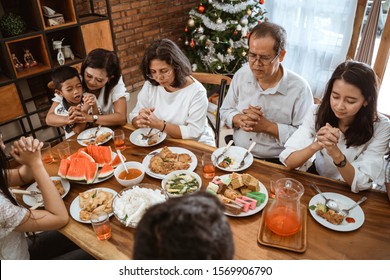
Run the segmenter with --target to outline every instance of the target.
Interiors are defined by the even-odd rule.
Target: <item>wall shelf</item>
[[[76,9],[74,0],[0,0],[0,19],[4,14],[12,13],[20,16],[27,26],[25,33],[14,36],[6,37],[2,30],[0,34],[0,96],[1,100],[0,107],[0,128],[7,146],[22,135],[32,135],[43,141],[60,141],[64,136],[63,128],[55,128],[46,125],[45,118],[55,92],[47,87],[48,83],[51,79],[51,71],[60,65],[57,59],[58,51],[53,49],[53,40],[63,40],[62,46],[69,46],[74,56],[65,58],[65,64],[70,65],[79,69],[88,52],[93,49],[99,47],[113,50],[110,15],[107,11],[108,1],[79,1]],[[58,20],[56,25],[51,25],[42,8],[46,6],[62,16],[64,21]],[[29,50],[37,64],[31,67],[26,67],[26,62],[24,58],[25,50]],[[94,6],[99,6],[99,13],[94,10]],[[19,63],[12,58],[14,53]],[[101,33],[105,36],[104,40],[101,39]]]

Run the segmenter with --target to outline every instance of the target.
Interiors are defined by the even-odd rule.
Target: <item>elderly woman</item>
[[[191,68],[189,60],[178,47],[175,43],[167,39],[155,40],[146,51],[142,63],[141,68],[144,77],[146,81],[138,96],[137,104],[129,116],[132,123],[136,128],[155,128],[163,131],[173,138],[186,139],[193,139],[211,145],[215,146],[213,133],[207,122],[207,112],[208,102],[205,87],[191,76]]]

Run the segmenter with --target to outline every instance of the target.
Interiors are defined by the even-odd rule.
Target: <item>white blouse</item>
[[[338,146],[347,159],[355,169],[355,175],[351,187],[351,191],[356,193],[360,191],[372,188],[372,183],[374,182],[380,185],[384,185],[384,156],[388,149],[390,137],[390,123],[389,119],[379,113],[379,119],[374,124],[374,135],[366,144],[356,147],[357,146],[346,147],[346,142],[344,138],[344,134],[341,133]],[[318,109],[318,104],[306,115],[303,123],[293,135],[289,139],[285,145],[285,150],[280,153],[280,160],[283,164],[290,154],[298,150],[305,148],[315,141],[316,135],[315,125],[316,113]],[[334,165],[333,160],[327,153],[325,149],[319,151],[302,166],[298,169],[305,171],[311,166],[314,160],[316,169],[319,175],[343,181],[343,179],[336,166]]]

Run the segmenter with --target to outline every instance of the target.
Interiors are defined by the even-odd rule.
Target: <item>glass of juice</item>
[[[210,153],[203,153],[202,156],[202,163],[203,177],[207,179],[210,179],[214,177],[215,175],[215,167],[212,160],[212,154]]]
[[[125,140],[125,132],[123,130],[119,129],[114,131],[114,137],[113,135],[115,149],[118,150],[122,151],[126,149]]]
[[[58,155],[60,159],[65,159],[71,155],[71,153],[70,146],[68,142],[63,142],[57,145],[57,147]]]
[[[51,148],[51,144],[48,142],[44,142],[42,147],[41,150],[41,156],[42,162],[49,164],[53,162],[54,162],[54,158],[52,154]]]
[[[101,240],[106,240],[110,238],[111,236],[111,229],[108,212],[107,213],[103,211],[99,211],[101,212],[94,213],[91,215],[91,219],[90,219],[94,230],[98,239]]]

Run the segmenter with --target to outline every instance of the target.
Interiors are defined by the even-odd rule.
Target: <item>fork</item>
[[[352,206],[350,208],[346,209],[342,209],[340,212],[344,217],[345,215],[345,217],[349,215],[350,210],[351,210],[363,202],[368,198],[364,196],[365,197],[363,197],[357,202]]]
[[[131,155],[138,156],[153,156],[159,154],[159,152],[155,151],[156,152],[146,153],[141,153],[135,152],[131,153]]]
[[[147,134],[148,135],[141,134],[142,136],[142,140],[146,140],[150,138],[151,137],[150,134],[153,130],[153,128],[151,128]]]
[[[245,159],[249,154],[253,148],[256,144],[256,142],[252,142],[252,143],[246,152],[238,168],[236,169],[239,169],[243,167],[245,163]]]

